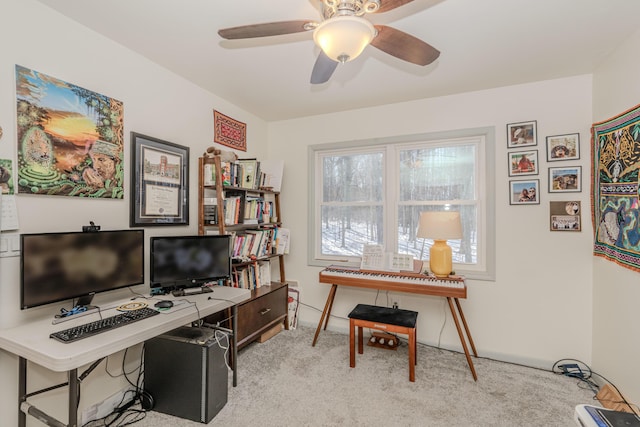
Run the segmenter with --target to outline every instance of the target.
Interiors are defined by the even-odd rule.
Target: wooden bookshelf
[[[242,347],[264,336],[277,325],[284,322],[284,326],[288,330],[288,287],[286,281],[283,250],[278,251],[274,237],[282,226],[282,218],[280,208],[280,192],[262,188],[246,188],[239,186],[222,176],[225,166],[218,155],[211,157],[199,157],[198,216],[198,231],[200,235],[209,234],[230,234],[234,236],[231,250],[233,259],[231,286],[250,288],[253,296],[238,306],[238,346]],[[250,240],[260,239],[255,248],[251,245],[248,253],[237,249],[236,244],[248,244]],[[275,280],[271,279],[272,262],[278,263],[277,270],[280,276]],[[257,279],[261,269],[268,268],[267,281]],[[221,319],[207,319],[207,323],[215,323]],[[233,216],[229,210],[234,209]]]

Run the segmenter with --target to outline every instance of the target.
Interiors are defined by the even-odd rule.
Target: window
[[[358,265],[364,244],[381,244],[387,252],[410,254],[416,259],[428,260],[429,250],[434,241],[415,237],[421,211],[451,210],[460,212],[463,230],[463,239],[448,241],[453,251],[454,270],[471,278],[492,279],[494,274],[493,191],[486,191],[494,187],[493,156],[494,134],[492,127],[434,134],[426,134],[381,140],[331,144],[310,147],[309,154],[310,169],[313,173],[312,185],[309,260],[311,265],[327,265],[340,261]]]

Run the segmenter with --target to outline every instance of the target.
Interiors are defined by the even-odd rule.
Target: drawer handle
[[[260,311],[261,316],[262,315],[264,315],[271,311],[271,308],[266,308]]]

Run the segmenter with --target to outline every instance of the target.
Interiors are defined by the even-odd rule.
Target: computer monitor
[[[229,278],[231,274],[230,235],[194,235],[192,236],[164,236],[152,237],[150,241],[150,284],[152,288],[162,288],[169,290],[200,286],[211,281]]]
[[[88,305],[95,293],[104,292],[144,283],[144,230],[118,230],[116,231],[47,233],[37,234],[21,234],[21,253],[20,257],[21,275],[21,308],[25,309],[70,299],[79,298],[77,305]]]

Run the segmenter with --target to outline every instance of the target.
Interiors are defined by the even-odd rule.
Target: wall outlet
[[[133,391],[134,389],[129,387],[119,391],[104,400],[85,409],[81,415],[81,426],[91,421],[102,418],[110,414],[117,407],[123,405],[133,399],[135,395]]]

